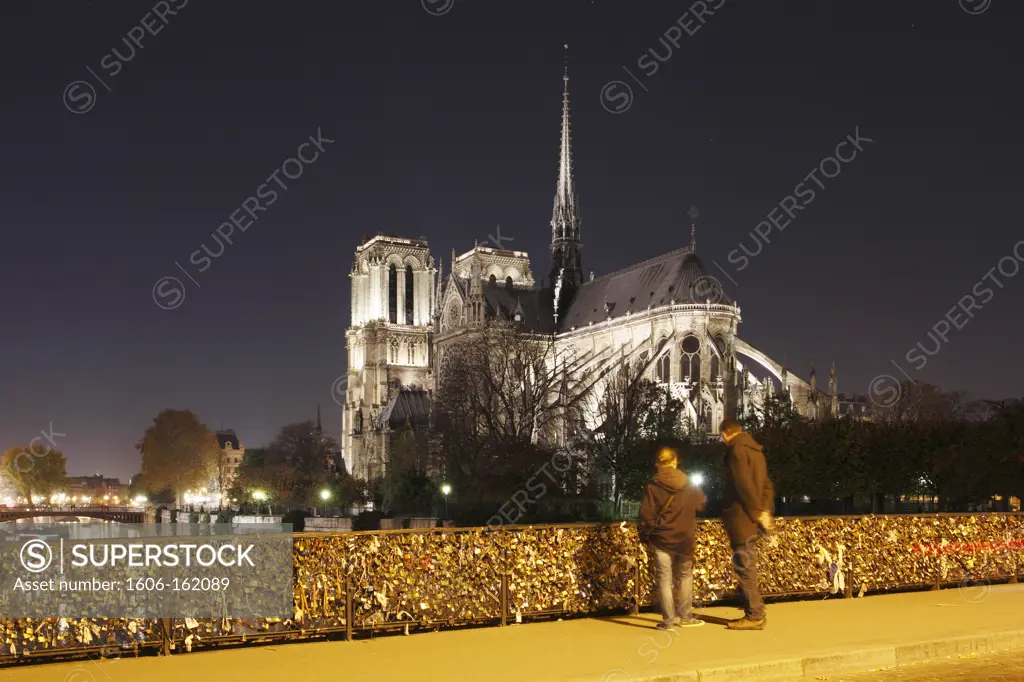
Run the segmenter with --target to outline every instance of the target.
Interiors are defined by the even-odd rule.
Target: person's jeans
[[[764,604],[759,590],[758,579],[756,535],[740,546],[733,548],[733,568],[737,576],[740,590],[743,599],[745,616],[751,620],[762,620],[765,616]]]
[[[677,554],[654,548],[654,555],[656,571],[656,581],[660,605],[664,624],[670,626],[681,620],[685,621],[693,618],[692,605],[693,557]]]

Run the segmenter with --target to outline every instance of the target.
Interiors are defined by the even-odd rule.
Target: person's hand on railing
[[[771,532],[774,526],[774,521],[770,512],[765,511],[760,514],[757,520],[757,523],[766,533]]]

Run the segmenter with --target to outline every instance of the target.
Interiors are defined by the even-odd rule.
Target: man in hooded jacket
[[[744,617],[728,623],[727,628],[735,630],[762,630],[766,622],[764,603],[759,592],[756,543],[759,533],[771,531],[773,523],[771,514],[774,504],[774,490],[768,474],[763,446],[758,443],[735,421],[727,419],[721,423],[720,431],[724,442],[729,448],[725,461],[722,519],[733,550],[733,565],[744,601]]]
[[[692,627],[703,625],[703,621],[693,617],[692,596],[693,560],[697,511],[704,508],[707,498],[700,489],[690,484],[686,476],[678,468],[678,455],[671,447],[659,448],[656,458],[657,471],[652,482],[648,484],[640,507],[639,535],[642,542],[651,546],[657,575],[657,585],[663,620],[657,627],[663,630],[669,630],[675,627]]]

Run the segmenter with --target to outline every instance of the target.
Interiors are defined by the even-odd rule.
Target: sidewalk
[[[760,680],[841,679],[840,671],[855,672],[966,653],[1024,648],[1024,584],[982,588],[776,604],[768,604],[769,625],[761,632],[733,632],[714,622],[673,634],[654,630],[656,615],[621,616],[381,637],[371,640],[285,644],[178,655],[166,658],[51,664],[0,670],[0,681],[35,682],[126,682],[137,679],[152,682],[179,682],[190,679],[243,680],[248,682],[347,679],[490,682],[600,682]],[[712,621],[741,616],[737,609],[722,607],[697,611]]]

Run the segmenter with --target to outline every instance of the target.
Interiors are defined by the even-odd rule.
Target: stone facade
[[[404,388],[425,389],[431,386],[432,343],[436,272],[426,241],[377,235],[368,239],[357,249],[351,273],[352,299],[351,327],[346,331],[347,365],[347,381],[342,416],[341,448],[346,467],[351,474],[366,480],[383,471],[389,444],[388,428],[380,423],[383,414]]]
[[[215,488],[219,486],[222,492],[230,490],[237,476],[238,469],[244,459],[245,453],[245,447],[240,441],[233,429],[215,432],[221,451],[219,463],[220,473],[218,479],[210,484]]]

